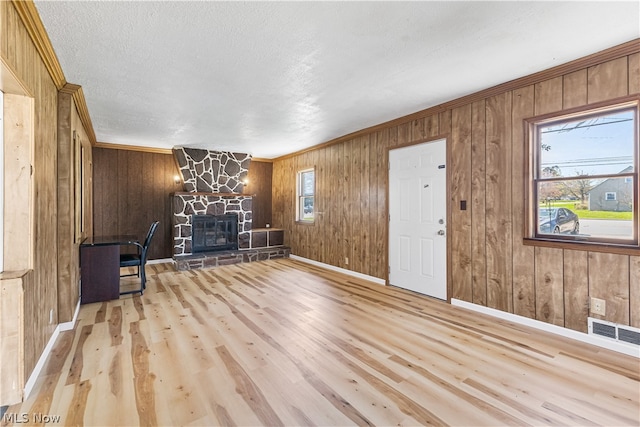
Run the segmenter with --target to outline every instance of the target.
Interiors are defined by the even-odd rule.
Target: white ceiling
[[[639,37],[640,1],[492,2],[462,1],[384,2],[328,2],[96,1],[34,1],[68,81],[82,86],[97,138],[100,142],[161,148],[183,146],[250,153],[257,157],[271,158],[290,153],[523,76],[541,71]]]

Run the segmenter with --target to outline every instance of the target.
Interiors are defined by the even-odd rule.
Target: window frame
[[[639,140],[640,126],[640,96],[634,95],[566,110],[533,117],[524,120],[525,141],[524,178],[525,196],[523,241],[524,245],[540,246],[636,255],[640,254],[640,221],[639,216],[640,194],[639,176],[640,162],[639,156],[640,150]],[[600,237],[587,238],[579,235],[555,235],[538,232],[538,217],[537,213],[538,205],[538,182],[552,182],[537,176],[539,170],[538,165],[541,158],[541,144],[539,144],[539,129],[563,122],[598,116],[612,112],[632,110],[634,115],[634,135],[633,172],[616,175],[587,175],[595,178],[619,176],[621,178],[631,178],[634,198],[632,219],[633,223],[633,234],[631,239],[612,239]],[[562,177],[555,180],[570,180],[572,177]]]
[[[297,171],[296,176],[296,223],[310,225],[315,223],[316,215],[316,206],[315,202],[316,194],[316,178],[315,167],[302,169]],[[308,173],[313,171],[313,191],[311,195],[303,194],[303,176]],[[313,203],[312,218],[308,219],[304,219],[304,203],[303,199],[307,199],[312,197]]]

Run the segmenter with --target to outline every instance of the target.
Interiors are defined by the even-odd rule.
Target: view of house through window
[[[298,172],[297,187],[297,221],[313,222],[315,217],[314,201],[315,189],[315,173],[314,169],[309,169]]]
[[[531,237],[556,238],[560,240],[588,241],[637,245],[638,217],[638,102],[627,103],[573,115],[530,122],[531,128],[530,136],[533,140],[532,151],[534,155],[531,174],[532,207],[535,226]]]

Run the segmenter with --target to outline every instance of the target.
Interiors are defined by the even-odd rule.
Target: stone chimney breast
[[[183,147],[175,147],[173,151],[175,159],[183,178],[184,190],[188,192],[215,193],[243,193],[244,187],[243,183],[247,176],[252,156],[244,153],[237,153],[214,151]]]

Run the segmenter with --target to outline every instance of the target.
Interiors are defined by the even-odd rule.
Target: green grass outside
[[[608,219],[633,220],[633,213],[631,212],[596,211],[592,211],[585,209],[584,210],[575,208],[581,203],[574,201],[555,201],[551,203],[551,207],[558,207],[570,209],[577,214],[580,219]],[[547,207],[546,203],[540,206],[543,207]]]

